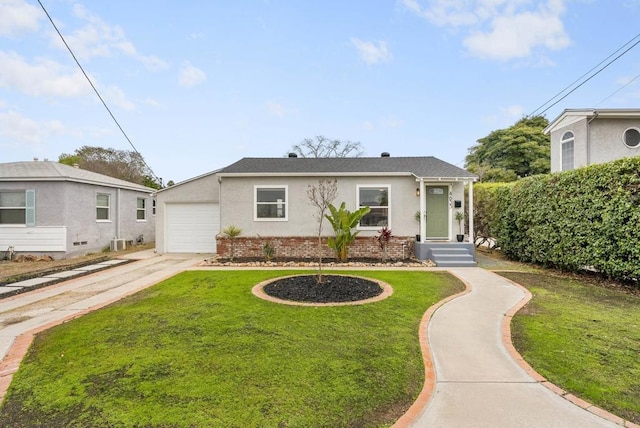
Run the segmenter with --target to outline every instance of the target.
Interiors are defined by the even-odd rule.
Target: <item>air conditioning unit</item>
[[[119,239],[115,238],[111,241],[110,250],[113,251],[118,251],[125,250],[126,248],[126,244],[124,239]]]

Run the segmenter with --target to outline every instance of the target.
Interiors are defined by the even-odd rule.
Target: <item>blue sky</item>
[[[636,35],[640,18],[640,0],[355,0],[351,1],[237,0],[163,0],[107,1],[41,0],[119,122],[157,176],[177,182],[220,168],[244,157],[281,157],[303,139],[323,135],[329,138],[361,142],[368,157],[387,151],[393,156],[434,156],[462,167],[469,148],[493,130],[506,127],[531,112]],[[0,163],[36,158],[53,160],[84,145],[131,149],[68,53],[36,0],[0,0]],[[636,47],[545,114],[551,120],[566,108],[624,108],[639,107],[640,79],[619,90],[640,73],[640,46]]]

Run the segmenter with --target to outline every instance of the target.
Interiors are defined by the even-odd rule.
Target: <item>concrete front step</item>
[[[476,267],[477,263],[474,261],[439,261],[435,263],[437,267]]]
[[[441,248],[433,248],[431,251],[431,259],[435,262],[438,267],[473,267],[477,266],[473,256],[466,248],[447,247],[443,247]]]

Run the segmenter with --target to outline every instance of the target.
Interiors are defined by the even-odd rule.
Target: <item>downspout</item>
[[[475,243],[474,234],[474,211],[473,206],[474,208],[473,199],[473,180],[469,181],[468,202],[469,205],[468,210],[468,216],[469,238],[469,243]]]
[[[121,190],[119,187],[116,191],[116,208],[115,212],[116,216],[116,231],[115,229],[116,235],[116,239],[120,239],[121,227],[120,223],[121,217],[120,213],[121,205]]]
[[[420,193],[419,191],[420,197],[420,242],[426,242],[426,217],[425,219],[426,211],[426,193],[424,185],[424,179],[420,177]]]
[[[599,115],[598,111],[594,111],[593,117],[587,121],[587,125],[586,134],[587,132],[586,141],[586,155],[587,157],[586,162],[586,166],[588,166],[592,163],[590,161],[591,157],[590,155],[591,153],[591,149],[590,126],[591,122],[595,120],[598,116]]]

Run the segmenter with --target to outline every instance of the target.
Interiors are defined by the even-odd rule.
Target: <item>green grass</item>
[[[532,367],[551,382],[589,402],[635,423],[640,423],[640,297],[614,288],[606,288],[590,281],[542,273],[498,272],[502,275],[528,288],[533,294],[533,300],[513,318],[512,333],[514,345]]]
[[[360,306],[322,307],[285,306],[261,300],[251,295],[251,287],[264,279],[293,273],[261,271],[185,272],[109,307],[47,331],[37,337],[11,385],[0,412],[0,426],[58,426],[81,427],[103,426],[224,427],[366,427],[391,425],[411,404],[423,386],[424,370],[418,340],[418,323],[427,308],[441,299],[463,289],[463,285],[449,274],[434,272],[361,272],[357,275],[381,279],[394,287],[394,294],[384,301]]]

